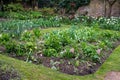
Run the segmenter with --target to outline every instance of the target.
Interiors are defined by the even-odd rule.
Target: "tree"
[[[120,1],[118,2],[119,4],[119,15],[120,13]]]
[[[104,0],[104,17],[106,17],[107,7],[106,9],[107,3],[106,5],[106,0]]]
[[[107,0],[107,1],[109,5],[109,9],[108,18],[110,18],[111,17],[112,9],[113,6],[117,0]]]

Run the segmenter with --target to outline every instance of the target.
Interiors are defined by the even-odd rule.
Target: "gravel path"
[[[109,72],[110,73],[107,73],[106,77],[105,75],[105,80],[120,80],[120,72]]]

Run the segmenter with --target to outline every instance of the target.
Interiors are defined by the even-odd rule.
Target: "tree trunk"
[[[111,16],[112,10],[112,6],[114,5],[109,5],[109,9],[108,18],[112,17]]]
[[[119,17],[120,15],[120,1],[118,2],[119,4]]]
[[[104,17],[106,17],[106,0],[104,0]]]
[[[113,6],[117,0],[107,0],[109,4],[109,9],[108,18],[110,18],[111,17],[112,9]]]

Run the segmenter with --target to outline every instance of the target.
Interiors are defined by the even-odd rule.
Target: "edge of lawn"
[[[70,75],[62,73],[59,72],[45,67],[41,65],[36,65],[31,63],[27,63],[23,61],[12,58],[9,57],[4,55],[0,54],[0,61],[3,61],[11,65],[16,69],[18,70],[21,75],[22,79],[23,80],[104,80],[105,75],[109,72],[112,71],[120,71],[120,55],[119,57],[120,50],[120,46],[118,46],[113,52],[103,65],[102,65],[96,73],[84,76],[80,76]]]

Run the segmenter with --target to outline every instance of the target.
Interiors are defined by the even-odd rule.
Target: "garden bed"
[[[83,61],[85,60],[82,61],[76,60],[73,58],[69,59],[65,58],[49,57],[47,57],[43,55],[40,53],[34,54],[34,58],[37,59],[31,63],[33,63],[38,65],[41,64],[54,70],[61,71],[59,72],[66,73],[72,75],[85,75],[92,74],[97,71],[100,67],[106,60],[111,54],[114,49],[119,45],[120,45],[120,40],[116,41],[113,45],[114,47],[108,51],[105,50],[102,52],[106,54],[100,58],[100,62],[101,60],[100,64],[99,62],[94,63],[96,62]],[[9,56],[14,58],[26,61],[26,58],[28,57],[24,56],[17,56],[13,54],[15,53],[9,55]]]
[[[48,20],[41,19],[37,20],[31,20],[16,21],[16,20],[5,22],[0,24],[0,29],[1,34],[0,35],[0,52],[2,53],[6,53],[10,56],[18,59],[37,64],[42,64],[47,67],[49,67],[52,69],[65,73],[73,75],[85,75],[94,73],[104,62],[109,56],[112,51],[116,47],[120,44],[120,33],[117,31],[108,30],[104,30],[94,26],[92,27],[86,27],[75,25],[69,28],[62,29],[45,32],[40,29],[40,27],[50,27],[50,25],[54,25],[53,27],[57,27],[59,26],[55,26],[60,22],[54,22],[54,20],[53,19],[51,23],[47,23],[50,21]]]
[[[83,61],[83,63],[81,60],[80,64],[78,61],[77,63],[78,59],[77,61],[73,58],[74,59],[66,59],[60,58],[50,57],[52,58],[43,56],[41,54],[37,54],[37,56],[36,56],[38,60],[36,60],[40,62],[33,62],[36,64],[42,64],[47,67],[57,70],[61,72],[73,75],[86,75],[91,74],[97,71],[98,69],[105,61],[109,56],[115,48],[116,47],[119,45],[120,45],[120,40],[118,41],[113,44],[114,46],[114,48],[108,51],[105,51],[104,49],[103,53],[106,53],[105,56],[101,57],[100,59],[101,63],[97,63],[99,62],[95,63],[86,61],[87,62]]]
[[[12,53],[8,54],[9,56],[22,60],[29,62],[31,62],[39,65],[40,64],[41,64],[52,69],[57,70],[61,72],[73,75],[84,75],[91,74],[97,71],[100,66],[102,65],[112,52],[118,45],[120,45],[119,35],[120,34],[115,31],[103,30],[104,31],[100,31],[102,30],[96,31],[99,32],[98,34],[93,34],[97,32],[95,31],[97,30],[93,28],[84,28],[84,31],[83,28],[73,30],[74,33],[72,34],[77,35],[77,37],[83,42],[79,42],[78,43],[77,39],[72,39],[71,38],[71,36],[73,37],[70,33],[69,35],[69,31],[71,31],[71,28],[70,30],[68,29],[64,31],[64,30],[57,33],[55,33],[55,31],[45,34],[45,37],[47,34],[47,37],[43,39],[45,40],[43,41],[37,42],[40,46],[38,47],[43,47],[38,51],[39,50],[35,51],[34,50],[34,54],[32,54],[24,56],[21,56],[15,55],[19,53]],[[60,52],[56,52],[59,46],[61,46],[61,48]],[[105,41],[102,42],[102,40],[109,40],[105,45]],[[75,43],[70,43],[67,40],[70,40]],[[60,44],[55,42],[58,42],[62,43],[62,45],[58,45]],[[78,35],[80,34],[84,34],[83,35],[82,37]],[[59,40],[59,41],[53,42],[55,41],[54,39]],[[63,42],[60,40],[65,40],[67,41]],[[78,30],[80,32],[74,32]],[[83,36],[86,37],[83,39],[82,40]],[[95,38],[94,37],[94,36],[99,36]],[[48,40],[49,42],[50,43],[46,43]],[[63,37],[59,36],[61,35],[65,37]],[[50,46],[52,44],[55,46]],[[89,33],[92,33],[90,36]],[[52,40],[49,41],[49,39],[52,39]],[[62,56],[61,53],[61,52],[63,52]],[[67,35],[67,39],[65,39],[66,37]],[[65,33],[66,31],[67,33],[67,34]],[[92,42],[90,41],[93,40]],[[75,40],[75,42],[73,41]],[[63,45],[64,43],[64,47]],[[33,47],[35,47],[34,45]],[[55,37],[52,37],[53,36]],[[107,39],[104,39],[105,38]],[[85,40],[87,41],[84,41]],[[55,43],[57,44],[54,44]],[[42,49],[44,50],[41,50]],[[74,55],[71,55],[72,54]]]

